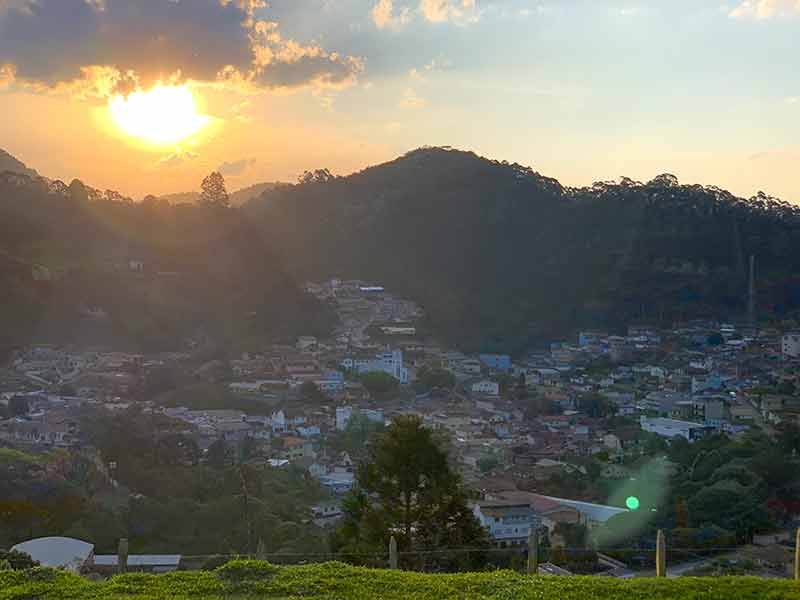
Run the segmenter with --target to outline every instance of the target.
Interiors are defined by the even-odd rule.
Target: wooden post
[[[389,568],[395,570],[399,568],[398,554],[398,550],[396,538],[393,536],[391,536],[389,544]]]
[[[123,573],[127,572],[128,562],[129,546],[127,538],[120,538],[118,546],[118,573]]]
[[[533,525],[530,529],[528,539],[528,551],[527,574],[532,575],[538,575],[539,559],[539,538],[538,531]]]
[[[656,577],[666,577],[666,544],[663,530],[659,529],[657,535],[656,560]]]
[[[800,581],[800,528],[797,529],[796,536],[795,554],[794,563],[794,578],[796,581]]]

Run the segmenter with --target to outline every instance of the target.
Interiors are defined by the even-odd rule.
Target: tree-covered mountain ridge
[[[212,206],[171,205],[152,196],[139,204],[112,190],[100,191],[75,180],[70,184],[11,171],[0,173],[0,289],[0,354],[14,347],[34,343],[74,343],[140,351],[181,349],[205,341],[225,352],[260,347],[269,340],[290,339],[305,332],[324,333],[330,327],[328,311],[300,289],[263,235],[238,210]]]
[[[781,314],[800,306],[800,208],[762,193],[746,200],[717,187],[680,184],[674,175],[662,175],[644,183],[627,178],[580,188],[568,187],[527,167],[444,147],[426,147],[346,177],[309,178],[304,183],[272,191],[244,206],[298,278],[353,277],[378,281],[423,303],[432,327],[447,339],[465,348],[519,351],[531,344],[566,335],[583,326],[616,327],[632,320],[668,321],[691,316],[742,317],[746,307],[749,256],[755,255],[759,314]]]

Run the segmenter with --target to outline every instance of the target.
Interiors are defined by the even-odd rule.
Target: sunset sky
[[[800,0],[548,0],[158,0],[0,0],[0,146],[45,176],[69,180],[76,177],[97,188],[112,188],[134,196],[195,190],[206,173],[220,169],[232,190],[260,181],[293,180],[305,169],[326,167],[343,175],[423,145],[447,145],[526,164],[571,186],[628,176],[642,181],[669,171],[685,182],[718,185],[746,197],[760,190],[800,204]],[[151,96],[140,103],[116,104],[119,114],[108,109],[137,90],[146,93],[158,83],[190,91],[189,96]]]

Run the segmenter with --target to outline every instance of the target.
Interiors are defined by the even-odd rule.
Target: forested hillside
[[[36,342],[70,342],[111,345],[136,350],[179,349],[191,339],[210,340],[220,345],[238,348],[305,332],[325,332],[330,323],[328,313],[294,283],[259,232],[235,209],[195,206],[174,206],[152,199],[138,205],[111,191],[102,193],[75,181],[70,185],[8,172],[0,176],[0,285],[4,292],[0,301],[0,346],[5,347]]]
[[[245,206],[266,237],[274,242],[297,277],[353,277],[376,280],[423,303],[433,327],[450,341],[470,349],[520,350],[531,343],[566,335],[581,326],[619,326],[633,319],[668,320],[676,317],[710,315],[732,319],[745,313],[749,255],[756,255],[759,310],[764,313],[783,312],[800,306],[800,214],[796,207],[762,195],[746,200],[714,187],[680,185],[672,175],[664,175],[644,184],[627,179],[578,189],[568,188],[523,166],[484,159],[474,154],[442,148],[423,148],[388,163],[342,178],[320,178],[272,191]]]

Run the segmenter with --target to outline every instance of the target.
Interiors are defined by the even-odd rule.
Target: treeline
[[[434,329],[453,343],[472,350],[520,350],[532,342],[564,335],[581,326],[619,326],[637,318],[668,322],[675,317],[708,316],[734,317],[745,312],[749,255],[757,256],[758,309],[766,314],[787,312],[800,306],[800,214],[796,207],[761,194],[745,201],[715,187],[680,185],[674,176],[662,175],[645,184],[627,179],[578,189],[568,188],[521,165],[487,160],[474,154],[442,148],[422,148],[395,160],[349,176],[309,182],[272,191],[244,207],[296,273],[313,278],[336,276],[375,280],[422,303]]]
[[[265,238],[236,210],[214,205],[173,205],[151,197],[136,204],[115,193],[100,193],[76,181],[67,185],[5,172],[0,178],[0,284],[7,291],[0,300],[0,345],[5,347],[35,342],[83,342],[142,350],[159,350],[180,348],[187,338],[200,333],[223,345],[242,347],[251,342],[289,338],[300,333],[325,333],[333,320],[329,310],[301,291]]]

